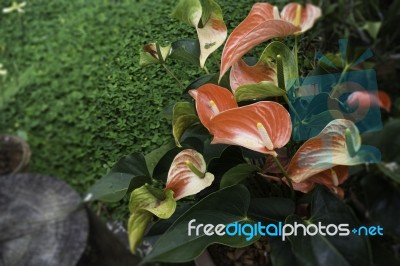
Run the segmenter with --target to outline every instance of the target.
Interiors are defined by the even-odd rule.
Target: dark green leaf
[[[88,200],[101,200],[111,202],[116,202],[123,198],[128,191],[141,186],[151,181],[144,156],[140,153],[134,153],[134,154],[124,157],[116,163],[114,167],[103,177],[99,180],[88,190],[86,198]]]
[[[220,188],[224,188],[230,186],[235,185],[239,183],[243,180],[248,177],[253,173],[260,170],[257,166],[245,163],[244,164],[240,164],[235,166],[227,171],[222,177],[220,184]]]
[[[199,66],[200,64],[199,60],[200,54],[200,45],[198,40],[194,40],[186,39],[185,40],[181,40],[173,42],[171,48],[171,52],[169,56],[169,58],[186,62],[195,65]]]
[[[151,176],[153,175],[153,173],[154,169],[160,160],[167,152],[175,147],[175,143],[172,141],[169,142],[169,143],[162,146],[160,148],[156,149],[149,153],[145,155],[145,158],[148,170]]]
[[[248,242],[244,236],[216,236],[218,235],[207,236],[202,232],[196,237],[193,231],[190,237],[188,234],[188,224],[192,219],[196,219],[195,225],[200,223],[217,225],[218,224],[229,224],[235,222],[251,222],[247,217],[247,211],[250,201],[250,196],[248,191],[243,185],[238,185],[221,190],[211,194],[203,199],[192,207],[175,222],[164,235],[160,237],[147,257],[144,258],[144,262],[160,261],[165,262],[182,262],[189,261],[200,255],[203,250],[209,245],[216,242],[234,247],[242,247],[250,244],[258,239],[254,238]]]

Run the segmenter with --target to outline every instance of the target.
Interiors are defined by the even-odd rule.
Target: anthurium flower
[[[242,146],[252,150],[271,155],[277,156],[276,148],[280,148],[287,144],[291,135],[292,126],[289,113],[283,106],[275,102],[265,101],[261,101],[253,104],[228,110],[220,113],[213,118],[209,123],[209,131],[214,137],[212,143],[232,144]]]
[[[172,15],[181,20],[196,28],[197,33],[200,44],[200,66],[203,67],[208,56],[223,44],[227,36],[227,29],[223,19],[221,8],[219,6],[214,0],[203,1],[197,0],[180,0]]]
[[[184,197],[196,194],[205,188],[211,185],[214,179],[214,175],[210,173],[206,172],[206,164],[204,159],[202,155],[196,151],[191,149],[187,149],[182,151],[175,157],[169,170],[168,175],[166,186],[166,190],[172,190],[174,193],[173,197],[176,201]]]
[[[321,184],[327,187],[335,194],[340,198],[344,198],[344,193],[343,189],[338,186],[343,183],[349,177],[348,167],[340,165],[323,171],[313,176],[302,182],[298,183],[293,183],[294,190],[300,191],[304,193],[308,193],[310,191],[314,188],[316,184]]]
[[[390,112],[391,105],[391,101],[390,98],[386,92],[382,91],[378,91],[378,93],[371,92],[365,91],[358,91],[351,93],[347,99],[346,102],[349,107],[355,108],[359,108],[368,110],[370,107],[374,107],[378,106],[383,109],[384,109],[388,112]]]
[[[298,150],[289,164],[287,172],[292,181],[296,183],[302,182],[319,173],[338,165],[355,165],[370,162],[375,162],[379,159],[380,153],[375,147],[365,145],[361,146],[361,140],[358,129],[352,121],[343,119],[337,119],[332,121],[322,130],[320,134],[306,141]]]
[[[234,108],[237,108],[238,106],[231,92],[224,88],[217,85],[211,84],[205,84],[195,90],[190,90],[189,93],[196,101],[196,109],[200,119],[201,123],[207,128],[209,128],[209,124],[211,119],[216,115],[223,111]]]
[[[250,49],[263,42],[276,37],[283,37],[297,33],[301,33],[311,28],[315,21],[321,16],[321,9],[308,3],[304,8],[299,4],[293,3],[286,5],[279,16],[277,7],[266,3],[255,3],[248,16],[236,27],[227,40],[224,47],[221,60],[220,80],[232,65],[239,61],[241,57],[247,53]]]

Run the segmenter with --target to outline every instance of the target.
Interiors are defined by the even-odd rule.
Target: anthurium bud
[[[145,231],[153,216],[154,215],[162,219],[168,219],[174,212],[176,208],[176,202],[173,197],[173,191],[154,188],[147,184],[134,190],[131,194],[129,205],[131,215],[128,222],[128,233],[131,252],[135,252],[136,248],[141,242]]]
[[[196,151],[191,149],[186,149],[179,153],[174,159],[170,168],[168,175],[167,181],[166,188],[173,191],[175,200],[178,200],[184,197],[196,194],[205,188],[211,185],[214,179],[214,175],[210,173],[206,172],[206,164],[202,155]]]

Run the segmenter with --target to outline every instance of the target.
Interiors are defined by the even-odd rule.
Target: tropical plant
[[[211,235],[208,228],[195,236],[188,231],[188,223],[195,218],[197,224],[226,225],[237,223],[246,225],[272,221],[287,224],[348,224],[351,229],[359,226],[359,221],[343,200],[347,196],[342,184],[350,177],[350,166],[378,163],[380,156],[379,150],[372,146],[362,145],[358,125],[337,109],[314,110],[315,103],[302,108],[298,100],[305,92],[299,74],[298,55],[298,36],[311,29],[316,20],[322,15],[319,6],[290,3],[279,12],[277,7],[267,3],[256,3],[246,18],[234,29],[225,42],[227,30],[219,5],[213,0],[180,0],[172,15],[197,29],[198,40],[180,40],[170,43],[149,43],[141,49],[140,65],[161,64],[192,99],[176,103],[172,111],[172,129],[173,141],[146,155],[136,153],[123,158],[89,190],[85,200],[120,201],[126,194],[130,195],[128,228],[131,251],[135,253],[144,239],[152,244],[151,252],[144,254],[143,262],[186,262],[194,259],[207,247],[215,242],[234,247],[248,246],[262,237],[256,233],[249,240],[247,235]],[[305,235],[289,236],[290,243],[277,237],[267,237],[272,249],[270,255],[273,263],[279,265],[372,265],[370,244],[366,236],[349,235],[345,236],[319,234],[315,238]],[[332,91],[316,96],[325,104],[333,102],[346,110],[363,109],[378,106],[390,111],[390,100],[384,93],[356,91],[339,98],[337,91],[345,74],[351,70],[347,60],[338,82],[330,84]],[[179,60],[202,68],[208,73],[185,87],[166,65],[169,60]],[[219,71],[210,74],[206,66],[207,58],[224,43]],[[244,56],[253,48],[269,41],[258,60]],[[294,139],[294,133],[309,125],[308,137],[304,142]],[[282,42],[285,37],[294,38],[294,46],[292,50]],[[327,67],[322,59],[316,67]]]

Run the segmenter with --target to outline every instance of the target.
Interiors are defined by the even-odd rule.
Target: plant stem
[[[272,157],[273,159],[276,164],[283,174],[287,181],[291,190],[291,195],[293,200],[295,200],[295,194],[293,186],[292,181],[288,175],[288,174],[277,157],[273,156]]]
[[[292,110],[296,117],[300,122],[301,124],[302,122],[302,120],[297,112],[291,103],[287,95],[285,94],[284,93],[283,97],[291,110]]]
[[[207,75],[208,73],[209,75],[209,72],[206,66],[205,67],[205,64],[203,68]]]
[[[295,63],[297,71],[297,76],[300,77],[298,71],[299,67],[298,66],[298,36],[297,33],[294,37],[295,45],[294,43],[294,47]]]
[[[168,74],[169,75],[174,79],[175,79],[179,86],[182,90],[185,90],[185,87],[184,86],[180,81],[173,73],[165,64],[162,64],[163,68],[164,67]]]

